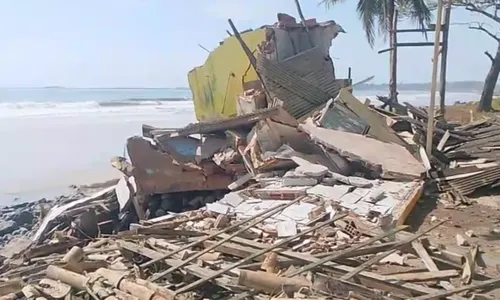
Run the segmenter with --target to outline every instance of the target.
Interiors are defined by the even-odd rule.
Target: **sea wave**
[[[168,102],[172,102],[191,101],[191,99],[185,98],[155,98],[149,99],[133,98],[122,100],[98,101],[92,101],[70,102],[32,102],[28,101],[24,102],[0,102],[0,108],[18,109],[33,108],[52,108],[69,107],[73,108],[80,107],[84,108],[95,107],[109,107],[132,106],[149,106],[168,105]]]
[[[191,99],[185,98],[154,98],[150,99],[138,98],[130,98],[125,100],[111,101],[104,101],[98,102],[99,107],[100,106],[106,107],[113,106],[126,106],[147,105],[163,105],[169,102],[185,101],[189,101]]]
[[[166,110],[192,109],[193,105],[191,99],[181,98],[136,99],[132,98],[131,99],[110,101],[92,101],[68,102],[0,102],[0,116],[6,117],[9,116],[36,116],[59,115],[68,115],[105,112],[108,113],[116,113],[144,111],[159,110],[165,111]]]

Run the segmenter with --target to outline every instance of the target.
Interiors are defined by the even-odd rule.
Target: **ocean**
[[[161,127],[181,127],[196,121],[190,91],[186,89],[81,89],[59,88],[0,88],[0,135],[3,140],[0,144],[0,205],[8,205],[14,202],[34,201],[44,197],[48,198],[69,192],[69,186],[95,183],[117,178],[120,174],[110,166],[110,159],[117,155],[123,156],[125,152],[125,142],[128,137],[141,134],[141,125],[146,124]],[[427,105],[430,94],[419,91],[401,91],[399,97],[401,102],[407,101],[415,105]],[[474,93],[447,93],[447,103],[475,101],[480,97]],[[371,91],[363,90],[355,93],[362,102],[368,97],[373,101],[376,95],[385,95],[386,91]]]

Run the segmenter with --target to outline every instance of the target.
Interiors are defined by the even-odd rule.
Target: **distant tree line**
[[[447,90],[450,92],[474,92],[481,93],[485,82],[479,81],[447,81]],[[431,83],[429,82],[427,83],[398,83],[398,90],[415,91],[430,91]],[[387,90],[389,84],[363,84],[356,86],[356,90]],[[497,87],[496,92],[500,94],[500,87]]]

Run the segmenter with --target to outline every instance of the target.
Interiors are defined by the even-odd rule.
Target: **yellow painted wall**
[[[257,74],[254,70],[236,38],[233,36],[226,39],[223,44],[211,52],[204,65],[191,70],[188,74],[188,80],[193,96],[196,116],[199,121],[215,119],[219,118],[223,116],[229,117],[237,114],[237,96],[243,94],[243,82],[249,82],[258,80]],[[265,40],[265,28],[245,33],[241,36],[249,48],[256,54],[258,45]]]

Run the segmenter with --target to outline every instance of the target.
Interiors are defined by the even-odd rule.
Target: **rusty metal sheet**
[[[133,173],[138,187],[138,192],[144,194],[154,194],[198,190],[212,190],[225,189],[233,180],[232,176],[226,173],[212,162],[208,162],[199,167],[193,168],[187,168],[175,163],[170,155],[161,151],[156,148],[148,141],[140,137],[132,137],[127,140],[127,149],[131,162],[134,167]]]

